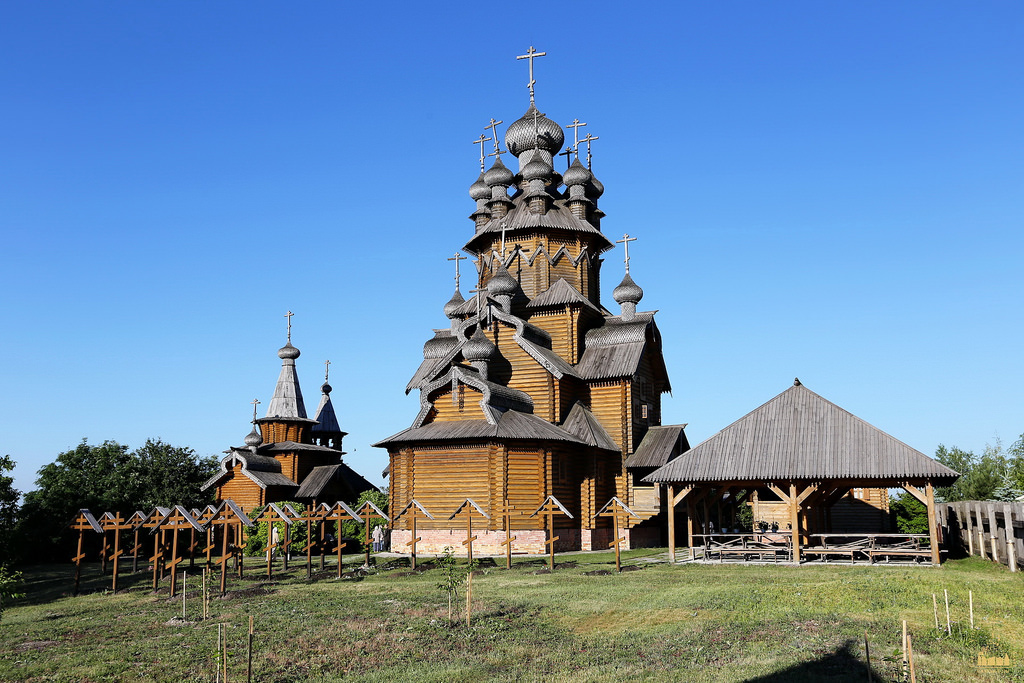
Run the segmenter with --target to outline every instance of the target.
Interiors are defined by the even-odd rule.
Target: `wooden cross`
[[[485,166],[485,161],[486,155],[484,149],[484,143],[492,139],[485,136],[482,132],[478,139],[475,140],[471,143],[480,145],[479,152],[479,160],[481,171],[483,173]]]
[[[574,141],[573,150],[578,149],[579,140],[578,135],[578,128],[588,125],[587,123],[581,123],[578,119],[574,119],[572,124],[570,124],[565,128],[572,128],[574,131]]]
[[[450,261],[455,261],[455,278],[456,288],[458,291],[460,284],[460,260],[467,260],[467,257],[461,255],[460,252],[456,251],[453,256],[446,259]]]
[[[571,165],[571,159],[570,159],[574,152],[573,148],[567,146],[567,149],[557,155],[561,156],[567,156],[567,170]]]
[[[343,539],[342,524],[343,520],[352,520],[358,522],[362,521],[359,515],[355,512],[343,502],[339,501],[332,506],[322,505],[322,517],[324,521],[336,521],[336,527],[337,578],[341,578],[343,570],[343,564],[342,549],[346,544]]]
[[[619,518],[623,514],[630,516],[640,519],[640,517],[629,508],[617,497],[613,497],[606,505],[591,518],[592,520],[597,517],[612,517],[613,526],[612,530],[614,540],[609,543],[609,547],[614,547],[616,559],[616,568],[617,572],[621,572],[620,554],[621,544],[627,539],[618,536],[618,530],[620,529]]]
[[[473,542],[479,538],[472,534],[472,519],[474,512],[489,520],[490,516],[485,513],[472,499],[467,498],[452,514],[448,519],[451,521],[458,515],[465,510],[466,514],[467,528],[466,540],[462,541],[462,545],[467,547],[467,558],[469,563],[473,563],[472,546]]]
[[[534,76],[534,59],[539,57],[546,56],[546,52],[537,52],[531,44],[526,55],[517,56],[516,60],[529,59],[529,81],[528,86],[530,93],[530,97],[531,105],[535,100],[534,87],[535,83]]]
[[[228,561],[236,552],[239,559],[239,578],[241,578],[244,568],[242,551],[246,545],[241,542],[241,531],[243,525],[250,528],[254,526],[254,522],[229,498],[211,513],[211,518],[207,523],[207,527],[222,526],[222,547],[221,556],[218,562],[221,570],[220,591],[222,596],[226,591],[226,574]],[[235,536],[235,542],[233,546],[229,545],[229,534],[233,532]]]
[[[549,547],[549,567],[552,572],[554,569],[554,544],[560,537],[554,535],[554,531],[553,518],[555,514],[563,514],[573,519],[573,515],[561,504],[555,496],[549,495],[542,505],[529,516],[533,517],[539,514],[547,518],[546,524],[550,538],[546,543]]]
[[[252,423],[255,424],[257,417],[257,407],[261,402],[257,399],[254,398],[250,403],[253,405],[253,416]]]
[[[408,513],[411,518],[411,540],[404,545],[410,546],[410,557],[411,569],[415,570],[416,564],[416,544],[423,539],[416,536],[416,522],[419,512],[431,520],[436,519],[417,501],[413,498],[401,511],[393,517],[393,521],[396,521]]]
[[[506,568],[511,570],[512,543],[516,540],[516,536],[511,535],[512,530],[512,526],[511,522],[513,514],[516,510],[515,506],[509,504],[507,500],[502,503],[501,513],[506,539],[502,543],[506,548]]]
[[[506,238],[507,224],[504,220],[501,224],[501,256],[503,263],[505,256],[505,246]]]
[[[476,306],[477,324],[482,326],[481,313],[481,309],[480,294],[487,291],[487,288],[482,287],[474,289],[468,291],[476,296]]]
[[[290,345],[291,341],[291,319],[294,314],[289,310],[285,315],[287,322],[287,341]]]
[[[272,562],[274,551],[279,547],[283,547],[283,568],[287,571],[287,557],[289,541],[289,531],[293,520],[291,516],[272,502],[264,507],[260,514],[253,521],[261,521],[264,517],[268,524],[267,547],[267,576],[272,577]],[[273,524],[277,522],[283,522],[285,526],[285,539],[276,543],[272,543],[273,533]]]
[[[158,589],[159,581],[161,575],[160,570],[160,566],[163,559],[163,554],[162,533],[159,532],[159,528],[164,517],[170,513],[169,509],[157,506],[145,519],[140,526],[151,530],[150,533],[154,538],[154,548],[153,555],[150,559],[153,566],[153,575],[152,584],[154,592]]]
[[[306,566],[307,580],[311,580],[312,572],[312,549],[314,544],[312,523],[319,523],[323,521],[324,517],[323,511],[317,509],[315,505],[310,505],[304,510],[302,514],[295,517],[296,521],[304,521],[306,529],[306,542],[305,546],[306,556]]]
[[[136,511],[126,522],[134,531],[133,546],[131,551],[133,560],[132,567],[132,573],[138,572],[138,565],[139,553],[142,547],[139,540],[140,526],[145,517],[144,513],[140,511]]]
[[[504,122],[500,120],[496,121],[491,117],[489,126],[484,127],[491,129],[494,146],[494,151],[487,156],[495,156],[500,160],[500,155],[506,153],[506,152],[500,149],[498,138],[496,131],[496,126]]]
[[[366,501],[356,510],[357,514],[363,518],[365,526],[364,529],[365,561],[368,568],[370,559],[371,538],[370,533],[370,520],[373,518],[381,519],[386,522],[391,522],[386,514],[370,501]]]
[[[101,525],[105,531],[113,531],[114,535],[114,547],[109,559],[113,560],[112,592],[117,593],[117,583],[119,571],[119,557],[125,553],[120,547],[120,541],[121,531],[132,527],[124,517],[123,519],[118,511],[113,514],[106,513],[101,520]]]
[[[588,170],[592,170],[592,166],[591,162],[592,158],[591,153],[591,142],[599,139],[599,137],[593,136],[588,133],[587,137],[578,142],[587,142],[587,164]]]
[[[630,258],[628,252],[628,246],[629,242],[638,240],[634,237],[630,237],[628,234],[624,234],[623,239],[615,241],[616,243],[620,243],[624,244],[625,255],[624,260],[625,266],[625,270],[626,274],[629,274],[629,262]]]
[[[176,566],[184,559],[178,556],[178,540],[179,532],[186,529],[205,531],[188,511],[180,506],[175,506],[172,511],[161,520],[158,529],[171,531],[172,537],[172,553],[171,560],[168,564],[171,574],[170,597],[175,597],[177,584],[177,577]]]
[[[103,534],[104,530],[88,509],[81,509],[75,519],[70,526],[71,529],[79,531],[79,535],[76,556],[72,558],[76,568],[75,573],[74,593],[78,594],[81,570],[81,563],[85,556],[82,549],[84,537],[84,532],[88,530],[98,533]]]

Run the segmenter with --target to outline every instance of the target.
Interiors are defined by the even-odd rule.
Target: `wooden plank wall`
[[[980,501],[961,501],[952,503],[941,503],[936,506],[939,527],[943,532],[944,541],[952,554],[971,554],[1000,562],[1015,570],[1021,565],[1021,557],[1024,552],[1024,503],[1018,502]]]
[[[265,504],[265,492],[254,482],[246,476],[237,471],[242,466],[236,465],[229,474],[228,479],[219,486],[217,490],[218,500],[231,499],[245,511],[250,511]]]
[[[459,383],[455,402],[453,402],[450,387],[439,392],[432,400],[433,409],[430,422],[460,421],[464,420],[485,419],[480,403],[483,396],[480,391],[472,387]]]

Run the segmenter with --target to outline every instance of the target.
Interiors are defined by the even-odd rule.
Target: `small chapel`
[[[661,396],[671,390],[654,312],[639,309],[644,292],[630,274],[629,234],[614,242],[604,234],[600,199],[605,189],[593,171],[592,135],[579,136],[586,124],[574,119],[570,145],[561,126],[537,109],[533,61],[546,54],[532,49],[518,58],[528,60],[530,101],[525,113],[499,134],[500,120],[492,119],[478,139],[480,172],[470,187],[472,231],[462,250],[473,256],[475,285],[464,295],[460,287],[460,252],[454,253],[455,291],[442,310],[449,323],[425,342],[422,360],[405,389],[419,392],[420,408],[408,428],[374,444],[387,450],[393,548],[401,548],[412,539],[410,520],[400,514],[414,501],[424,510],[415,528],[420,552],[439,552],[446,546],[460,547],[465,522],[451,518],[470,498],[479,511],[473,524],[478,552],[503,552],[502,541],[514,534],[517,552],[543,553],[546,539],[556,539],[555,550],[606,549],[613,538],[624,536],[629,547],[663,544],[664,511],[659,487],[640,480],[689,448],[682,425],[661,425]],[[621,243],[624,265],[611,297],[619,309],[610,312],[601,301],[602,255]],[[613,531],[611,519],[598,513],[615,497],[632,512]],[[552,495],[562,509],[547,518],[535,513]],[[509,166],[501,158],[507,153],[515,161]]]
[[[293,501],[311,504],[355,501],[361,492],[378,489],[343,462],[342,440],[347,433],[341,430],[331,398],[332,388],[328,381],[330,361],[326,361],[320,401],[313,418],[308,418],[296,368],[300,352],[291,342],[291,314],[289,310],[287,342],[278,352],[282,365],[272,397],[264,418],[257,418],[258,399],[253,401],[252,429],[244,439],[244,445],[227,449],[218,472],[203,485],[202,491],[215,487],[217,502],[230,499],[246,512],[278,501]]]

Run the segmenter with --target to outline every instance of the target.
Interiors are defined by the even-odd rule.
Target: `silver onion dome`
[[[591,172],[590,181],[586,187],[586,196],[590,199],[598,199],[604,194],[604,186]]]
[[[529,181],[540,179],[544,179],[550,176],[554,169],[537,154],[523,169],[522,173],[524,180]]]
[[[504,164],[499,157],[495,161],[491,168],[487,170],[483,177],[485,184],[489,187],[502,186],[507,187],[511,185],[514,179],[514,174]]]
[[[553,156],[559,151],[564,143],[564,133],[561,126],[548,118],[537,110],[532,103],[524,115],[508,127],[505,134],[505,141],[506,147],[514,156],[518,157],[525,151],[532,149],[536,146],[547,151]],[[536,133],[535,130],[535,114],[536,116]]]
[[[632,279],[627,272],[619,285],[613,291],[613,299],[620,304],[628,303],[637,304],[643,297],[643,291]]]
[[[566,171],[563,176],[563,181],[566,186],[572,186],[583,185],[592,179],[592,175],[586,167],[580,161],[578,157]]]
[[[484,172],[481,172],[477,180],[469,187],[469,193],[472,199],[476,200],[485,199],[489,199],[491,195],[490,188],[484,180],[485,176]]]
[[[462,349],[462,354],[466,361],[471,362],[487,361],[494,357],[497,351],[496,346],[487,337],[480,326],[478,325],[473,335],[465,344]]]
[[[247,447],[257,447],[264,442],[255,425],[254,424],[252,431],[245,437],[244,442]]]
[[[278,357],[284,360],[289,359],[294,360],[300,356],[300,351],[289,342],[278,351]]]
[[[517,281],[510,275],[504,265],[500,265],[496,274],[488,281],[487,288],[488,292],[492,295],[510,295],[514,294],[519,285]]]
[[[328,395],[330,394],[333,388],[332,387],[329,383],[325,381],[325,383],[321,386],[321,390],[323,394]]]
[[[446,317],[453,320],[456,317],[458,309],[465,303],[465,300],[457,288],[450,300],[445,304],[443,309]]]

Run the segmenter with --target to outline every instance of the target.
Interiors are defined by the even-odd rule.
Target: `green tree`
[[[23,585],[22,576],[20,572],[11,572],[5,565],[0,565],[0,618],[1,620],[5,604],[14,600],[25,596],[17,590]]]
[[[989,500],[1001,485],[1008,467],[1008,461],[1002,450],[1001,444],[997,441],[995,446],[987,445],[980,456],[970,451],[965,451],[956,447],[948,448],[940,444],[935,455],[936,460],[960,473],[961,477],[952,486],[939,488],[936,492],[943,500],[950,502],[964,500]]]
[[[897,527],[901,533],[919,534],[925,534],[929,533],[927,510],[926,506],[906,491],[890,498],[890,511],[896,519]]]
[[[17,519],[18,508],[20,493],[13,485],[13,477],[7,476],[4,472],[13,471],[16,462],[8,455],[0,456],[0,565],[8,563],[13,559],[12,537]]]
[[[34,560],[56,559],[67,553],[60,543],[69,537],[67,526],[79,508],[87,508],[97,515],[107,511],[128,514],[137,510],[149,511],[153,506],[181,504],[190,507],[199,507],[212,501],[212,492],[201,493],[198,488],[216,470],[215,458],[198,458],[191,449],[174,447],[159,440],[150,440],[133,452],[127,446],[110,440],[94,446],[84,440],[75,448],[58,455],[57,459],[39,470],[35,490],[27,493],[20,511],[16,539],[21,549],[31,548]]]

